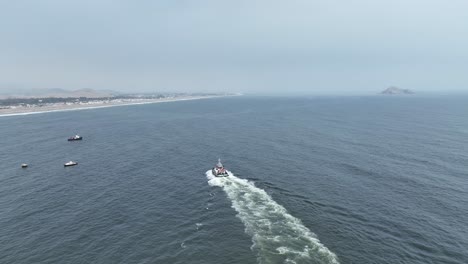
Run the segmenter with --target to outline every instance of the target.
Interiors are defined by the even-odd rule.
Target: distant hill
[[[37,89],[21,90],[17,90],[10,92],[4,92],[0,94],[0,99],[15,98],[75,98],[79,97],[96,98],[101,98],[110,97],[114,96],[118,94],[117,92],[109,91],[101,91],[90,89],[68,90],[57,88],[53,88],[49,89]]]
[[[393,95],[396,94],[414,94],[414,92],[408,89],[403,89],[396,87],[392,86],[382,91],[381,94]]]

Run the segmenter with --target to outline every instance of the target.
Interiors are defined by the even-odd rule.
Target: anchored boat
[[[229,176],[228,172],[223,166],[220,159],[218,159],[218,162],[212,170],[212,174],[217,177],[225,177]]]
[[[66,162],[64,165],[64,167],[74,166],[78,164],[79,163],[72,161],[68,161],[70,162]]]
[[[73,141],[82,140],[83,138],[84,137],[80,136],[78,134],[72,137],[68,138],[68,141]]]

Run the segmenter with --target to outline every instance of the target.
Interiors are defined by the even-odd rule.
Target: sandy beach
[[[84,110],[93,109],[113,107],[122,106],[146,104],[181,101],[187,100],[208,99],[208,98],[221,97],[222,96],[180,96],[182,97],[177,97],[154,99],[140,99],[136,98],[128,99],[102,100],[92,101],[84,103],[85,102],[67,103],[57,103],[41,105],[27,106],[17,106],[6,108],[0,108],[0,117],[46,113],[52,112]]]

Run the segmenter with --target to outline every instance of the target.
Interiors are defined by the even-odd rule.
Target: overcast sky
[[[200,91],[262,93],[375,93],[391,85],[422,91],[468,91],[468,0],[462,0],[260,0],[239,0],[233,1],[211,0],[122,1],[116,0],[84,0],[76,1],[54,0],[0,1],[0,88],[4,90],[21,88],[110,89],[121,91]]]

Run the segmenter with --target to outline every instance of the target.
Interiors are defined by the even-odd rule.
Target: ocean
[[[316,97],[267,97],[243,96],[38,114],[0,117],[0,263],[204,263],[262,264],[275,263],[405,263],[418,264],[439,263],[468,264],[468,96],[412,96]],[[214,178],[209,171],[219,158],[232,175],[226,178]],[[84,141],[68,142],[67,138],[79,133]],[[64,168],[63,164],[70,160],[78,162],[77,166]],[[21,163],[29,163],[28,169],[20,168]]]

